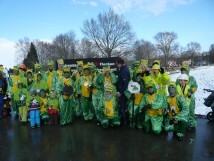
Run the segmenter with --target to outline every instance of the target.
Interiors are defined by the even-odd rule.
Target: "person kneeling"
[[[182,141],[185,132],[185,128],[188,120],[188,106],[186,102],[184,97],[176,94],[176,86],[174,82],[170,82],[168,88],[169,95],[167,101],[168,105],[167,114],[165,121],[165,131],[173,131],[174,134],[176,138],[180,141]]]

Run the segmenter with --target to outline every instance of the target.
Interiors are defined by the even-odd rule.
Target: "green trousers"
[[[128,106],[129,118],[130,127],[133,128],[138,127],[136,128],[142,129],[143,127],[143,118],[142,114],[143,115],[141,111],[140,113],[139,107],[138,105],[134,105],[133,102],[134,101],[130,101]]]
[[[92,102],[94,110],[97,120],[100,120],[101,114],[99,108],[100,107],[102,103],[102,98],[101,100],[102,96],[102,92],[100,91],[99,90],[96,94],[92,94]]]
[[[103,115],[101,118],[101,125],[105,128],[109,127],[110,126],[119,126],[120,124],[120,119],[118,115],[113,116],[115,117],[110,117]]]
[[[94,115],[94,110],[92,105],[92,101],[91,98],[83,97],[82,95],[81,102],[83,114],[84,121],[85,120],[92,120]]]
[[[180,136],[184,136],[187,123],[186,121],[179,121],[176,123],[173,122],[173,119],[171,119],[168,117],[166,117],[164,121],[165,125],[164,130],[165,128],[165,131],[169,132],[173,132],[177,135],[178,133]]]
[[[161,133],[162,129],[163,116],[162,115],[154,117],[155,116],[150,116],[147,114],[146,113],[145,118],[144,127],[147,132],[148,132],[151,128],[153,132],[157,134]]]
[[[72,99],[64,100],[61,98],[60,105],[60,125],[65,125],[71,123],[72,123],[72,119],[73,105],[75,105],[75,103]]]

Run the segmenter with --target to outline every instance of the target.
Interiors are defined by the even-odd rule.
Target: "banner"
[[[93,62],[95,66],[99,69],[101,69],[105,66],[110,66],[111,69],[115,69],[116,67],[116,61],[118,57],[111,57],[109,58],[95,58],[79,59],[64,59],[64,63],[65,65],[69,65],[70,66],[72,71],[76,69],[77,65],[77,61],[83,61],[84,64],[87,64],[89,62]],[[58,65],[56,61],[56,67],[58,70]]]

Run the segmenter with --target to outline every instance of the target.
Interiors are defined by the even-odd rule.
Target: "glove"
[[[150,104],[148,104],[144,106],[145,111],[146,110],[150,108],[151,108]]]
[[[160,68],[160,73],[163,74],[165,73],[163,72],[165,72],[163,67]]]
[[[141,77],[143,77],[145,73],[144,70],[143,72],[142,70]]]
[[[146,70],[145,72],[146,76],[149,76],[150,74],[149,70]]]
[[[80,93],[79,95],[78,93],[78,99],[82,98],[81,97]]]
[[[135,98],[135,94],[133,93],[132,93],[130,98],[133,99]]]

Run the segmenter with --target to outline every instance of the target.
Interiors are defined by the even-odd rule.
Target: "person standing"
[[[7,82],[5,78],[4,79],[3,71],[0,71],[0,118],[2,118],[3,107],[4,99],[7,89]]]
[[[119,106],[119,118],[120,116],[121,125],[128,125],[128,116],[127,103],[127,99],[124,93],[125,90],[127,89],[129,81],[130,81],[130,73],[129,68],[125,65],[125,61],[122,58],[118,58],[116,62],[116,64],[118,68],[118,77],[117,92],[117,96],[119,100],[118,102]]]

